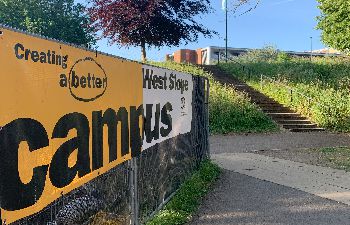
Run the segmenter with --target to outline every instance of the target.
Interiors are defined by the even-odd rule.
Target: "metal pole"
[[[129,183],[130,193],[130,204],[131,212],[130,225],[139,225],[139,207],[138,194],[137,179],[138,173],[137,162],[137,158],[135,157],[128,161],[129,173],[129,179],[130,185]]]
[[[226,7],[225,5],[226,9],[226,40],[225,38],[226,45],[225,50],[226,64],[228,60],[228,0],[226,0]]]
[[[207,158],[210,159],[210,152],[209,135],[210,132],[209,127],[209,105],[210,89],[210,83],[208,78],[206,78],[207,88],[206,92],[207,91],[206,108],[206,112],[207,116],[206,121],[207,124],[206,125],[207,132],[206,133],[206,142]]]
[[[312,61],[313,53],[313,37],[310,37],[311,43],[311,52],[310,61]]]

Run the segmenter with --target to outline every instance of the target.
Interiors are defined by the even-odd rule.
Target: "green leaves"
[[[349,18],[350,10],[350,2],[345,0],[318,0],[319,4],[320,2],[319,8],[321,11],[321,16],[317,16],[318,23],[317,28],[322,30],[322,41],[326,44],[334,48],[346,52],[344,53],[349,53],[350,47],[350,16]]]
[[[216,82],[211,83],[210,102],[209,106],[210,112],[209,118],[211,131],[213,133],[224,133],[224,134],[232,132],[258,132],[273,131],[277,130],[276,125],[264,114],[259,110],[257,106],[251,104],[248,98],[245,94],[237,92],[231,87],[224,86]]]
[[[178,191],[174,197],[170,201],[163,210],[160,211],[152,220],[147,223],[147,225],[179,225],[184,224],[189,221],[191,216],[197,209],[202,198],[207,194],[210,189],[211,184],[218,178],[221,172],[220,168],[215,164],[208,160],[202,163],[198,171],[195,172],[187,181],[183,183]]]
[[[0,23],[16,28],[31,32],[67,42],[85,46],[95,44],[94,30],[90,25],[90,20],[84,8],[81,4],[74,4],[74,0],[28,0],[24,1],[20,0],[2,0],[0,3]]]

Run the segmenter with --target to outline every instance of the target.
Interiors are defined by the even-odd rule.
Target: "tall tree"
[[[5,24],[20,29],[64,41],[80,45],[90,45],[95,43],[94,30],[90,25],[89,15],[85,12],[85,8],[80,4],[74,4],[74,0],[0,0],[0,23]]]
[[[319,8],[321,11],[321,15],[317,17],[318,23],[317,28],[322,30],[322,41],[327,45],[341,51],[348,53],[350,52],[350,16],[349,18],[350,10],[350,2],[346,0],[318,0],[319,4]]]
[[[102,36],[108,38],[111,43],[116,43],[123,46],[141,46],[141,55],[142,61],[146,61],[146,45],[158,47],[165,46],[178,46],[183,41],[186,43],[198,40],[199,35],[210,36],[214,32],[206,28],[195,20],[201,15],[209,13],[211,9],[210,0],[92,0],[92,4],[88,11],[94,23],[93,24],[95,28],[102,31]]]

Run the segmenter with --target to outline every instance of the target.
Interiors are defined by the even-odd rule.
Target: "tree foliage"
[[[321,11],[321,15],[317,17],[318,21],[317,29],[322,30],[322,41],[327,45],[336,49],[349,53],[350,47],[350,16],[349,18],[350,10],[350,1],[344,0],[318,0],[319,4],[319,8]]]
[[[194,19],[200,15],[209,13],[211,9],[209,0],[92,0],[92,5],[89,10],[95,28],[102,31],[102,36],[108,38],[111,43],[116,43],[123,46],[141,46],[143,61],[146,58],[145,45],[158,47],[165,46],[178,46],[183,41],[186,43],[196,41],[201,33],[205,36],[211,36],[212,32]]]
[[[84,7],[80,4],[74,4],[74,0],[0,0],[0,23],[16,28],[64,41],[80,45],[95,44],[94,31],[89,25],[90,23],[89,15],[85,13]]]

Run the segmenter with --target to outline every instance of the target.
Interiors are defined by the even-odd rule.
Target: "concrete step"
[[[295,129],[290,129],[290,132],[321,132],[326,130],[323,128],[297,128]]]
[[[272,104],[268,105],[269,104],[264,105],[258,104],[256,105],[261,108],[263,110],[267,110],[282,109],[290,109],[281,105],[276,104]]]
[[[282,128],[288,129],[292,129],[307,128],[317,128],[317,124],[310,123],[312,124],[285,124],[281,125],[284,127]]]
[[[274,119],[298,119],[303,120],[308,118],[304,117],[297,113],[265,113],[269,116]]]
[[[249,91],[258,92],[256,90],[246,85],[236,84],[234,84],[235,88],[241,91],[248,91],[251,92]]]
[[[256,100],[252,100],[252,102],[254,102],[256,104],[260,106],[261,105],[270,105],[279,104],[275,101],[271,100],[265,100],[260,99]]]
[[[258,105],[263,111],[266,110],[283,110],[287,109],[292,111],[290,108],[282,106],[283,105],[279,105],[275,104],[277,105]]]
[[[252,102],[253,101],[261,100],[259,101],[262,103],[266,103],[266,104],[268,103],[275,102],[277,103],[274,99],[264,96],[251,95]]]
[[[255,103],[262,107],[267,106],[283,106],[283,105],[273,100],[268,100],[270,101],[262,101],[259,103]]]
[[[247,93],[248,91],[250,95],[255,96],[269,98],[269,97],[259,92],[253,91],[251,91],[247,90]]]
[[[262,108],[262,111],[265,113],[294,113],[296,112],[292,110],[287,108],[284,108],[280,107],[282,108],[278,108],[268,109]]]
[[[253,101],[261,100],[266,101],[275,101],[274,99],[270,98],[267,97],[261,94],[255,94],[247,93],[248,95],[252,100]]]
[[[279,119],[281,120],[276,120],[277,123],[283,125],[288,124],[286,125],[291,124],[314,124],[311,121],[306,119],[307,120],[303,120],[297,119],[299,120],[283,119]]]
[[[308,118],[301,116],[283,116],[285,117],[279,116],[270,116],[270,118],[271,118],[278,123],[279,121],[284,120],[305,120]]]
[[[238,88],[250,88],[251,90],[251,87],[244,83],[238,83],[240,84],[235,84],[235,87]]]
[[[252,96],[262,97],[265,98],[269,99],[271,98],[261,93],[257,92],[250,92],[248,93]]]
[[[283,106],[283,105],[274,100],[272,101],[266,102],[262,102],[258,104],[262,106],[262,107],[265,106]]]

